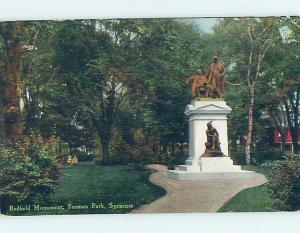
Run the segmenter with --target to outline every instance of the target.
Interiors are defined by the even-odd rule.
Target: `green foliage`
[[[57,182],[66,164],[68,155],[68,148],[66,145],[62,144],[54,137],[47,140],[43,139],[39,134],[33,134],[29,136],[21,139],[14,144],[2,145],[0,147],[0,198],[4,211],[8,205],[18,203],[27,203],[29,204],[37,202],[42,203],[48,202],[58,183]]]
[[[291,155],[284,160],[273,163],[273,173],[270,178],[268,185],[268,189],[272,196],[275,201],[275,204],[278,209],[284,211],[289,211],[298,210],[300,207],[300,162],[295,156]]]
[[[254,112],[254,143],[261,133],[256,131],[270,123],[261,120],[262,114],[275,112],[269,116],[278,115],[277,90],[281,90],[283,77],[280,71],[284,71],[284,77],[291,77],[297,70],[297,60],[292,52],[297,48],[296,44],[290,48],[281,42],[278,28],[285,24],[294,30],[290,39],[295,39],[294,31],[299,30],[295,26],[295,20],[263,19],[244,18],[246,19],[219,19],[212,34],[203,34],[193,25],[180,20],[167,19],[121,20],[89,20],[32,22],[26,35],[26,40],[36,48],[24,54],[23,68],[25,111],[25,125],[28,130],[35,128],[47,136],[55,134],[67,141],[72,149],[85,146],[91,150],[95,147],[95,139],[98,133],[101,141],[102,155],[108,153],[114,148],[120,146],[110,140],[121,131],[123,142],[129,145],[145,143],[152,148],[152,155],[157,154],[156,144],[169,148],[173,156],[175,145],[187,141],[187,121],[182,113],[186,105],[190,100],[189,87],[184,87],[184,79],[193,74],[197,68],[206,69],[213,55],[219,55],[227,68],[225,98],[232,110],[229,116],[229,137],[233,143],[248,132],[247,118],[248,114],[248,94],[246,77],[249,51],[251,47],[247,33],[248,26],[254,27],[258,34],[253,46],[258,51],[261,40],[272,36],[272,49],[268,50],[262,70],[264,75],[257,79],[256,94]],[[142,132],[143,136],[138,139],[131,137],[137,132]],[[266,34],[259,34],[260,30],[269,25]],[[284,58],[288,51],[288,59]]]
[[[194,26],[171,19],[148,19],[146,20],[85,20],[67,21],[60,23],[57,31],[53,37],[53,64],[60,77],[58,81],[59,85],[53,90],[59,90],[58,98],[54,101],[59,111],[55,121],[60,134],[64,135],[63,140],[71,139],[70,144],[80,136],[87,137],[83,132],[89,132],[92,139],[95,132],[100,136],[103,160],[107,161],[111,159],[115,160],[109,152],[120,145],[111,145],[112,138],[121,130],[124,143],[133,148],[144,143],[146,152],[153,142],[171,147],[178,142],[186,141],[186,121],[182,113],[189,98],[189,88],[183,88],[185,78],[193,74],[197,68],[202,65],[204,58],[202,52],[203,40],[198,30]],[[80,130],[68,127],[70,117],[76,125],[82,126],[83,135],[76,133]],[[134,141],[128,142],[136,131],[143,131],[144,138]],[[65,97],[64,107],[60,106],[62,102],[60,97]]]
[[[54,42],[54,62],[62,76],[65,87],[68,95],[72,96],[72,100],[67,104],[73,113],[73,122],[94,138],[96,132],[100,137],[103,160],[108,163],[110,159],[109,150],[111,140],[113,136],[113,131],[114,125],[122,104],[128,95],[134,93],[136,86],[136,75],[132,71],[131,63],[135,53],[133,50],[135,39],[133,39],[136,33],[138,21],[122,20],[79,20],[64,22],[56,35]]]
[[[95,157],[108,160],[112,163],[132,164],[143,165],[149,162],[161,162],[172,168],[175,164],[182,163],[185,157],[183,146],[187,141],[188,125],[183,113],[191,98],[189,93],[190,87],[184,86],[184,80],[200,68],[206,72],[212,55],[218,55],[227,69],[225,80],[225,98],[232,111],[229,115],[228,128],[231,145],[231,156],[237,164],[245,164],[244,146],[237,146],[237,141],[247,134],[248,128],[249,89],[247,80],[249,67],[251,76],[255,78],[255,97],[253,113],[254,122],[252,146],[252,161],[259,164],[267,160],[281,159],[283,153],[265,145],[272,140],[261,137],[266,134],[265,127],[283,128],[288,125],[298,132],[299,78],[299,30],[299,18],[234,18],[218,19],[212,34],[202,34],[197,27],[182,20],[172,19],[131,19],[55,21],[35,21],[25,22],[23,33],[19,38],[22,45],[21,79],[18,84],[24,105],[22,116],[26,135],[32,130],[38,130],[44,137],[48,138],[54,135],[67,142],[72,152],[80,148],[86,148],[86,153],[76,154],[80,161],[92,159],[92,151],[101,151]],[[11,145],[1,147],[3,157],[12,154],[12,161],[6,165],[16,169],[16,164],[20,164],[23,157],[30,158],[33,168],[28,168],[25,162],[20,166],[26,171],[23,179],[30,170],[44,170],[46,161],[42,162],[46,152],[36,149],[31,155],[25,154]],[[264,41],[268,44],[259,72],[255,72]],[[47,189],[43,187],[45,193],[51,193],[57,177],[49,180],[44,179]],[[12,199],[25,200],[30,192],[24,189],[24,196],[10,193]],[[0,60],[0,88],[4,86],[1,77],[4,66],[4,60]],[[0,102],[0,132],[4,132],[2,111]],[[0,37],[0,53],[5,52],[2,37]],[[280,33],[283,28],[289,29],[286,35]],[[249,65],[249,57],[253,51],[252,65]],[[287,113],[290,113],[290,120],[286,123]],[[39,147],[48,147],[48,141]],[[0,135],[0,141],[4,141],[4,135]],[[248,32],[253,36],[251,42]],[[296,132],[292,138],[298,138]],[[11,180],[11,186],[16,181]]]
[[[257,143],[251,152],[251,163],[254,164],[259,165],[264,163],[267,161],[281,160],[285,157],[285,152],[277,148],[275,148],[271,146],[266,142],[260,142],[262,143]],[[230,149],[230,156],[233,160],[235,164],[244,165],[246,164],[245,153],[245,145],[241,145]]]
[[[94,154],[90,153],[91,152],[86,153],[85,151],[78,150],[74,150],[73,153],[75,155],[79,162],[84,161],[92,161],[94,158],[95,157]]]
[[[192,25],[184,23],[179,20],[163,19],[150,19],[141,21],[140,28],[137,39],[137,49],[139,55],[135,61],[133,70],[139,78],[139,82],[144,86],[143,92],[139,95],[135,95],[131,96],[129,102],[135,107],[130,110],[135,117],[132,118],[135,124],[135,129],[142,129],[144,136],[143,141],[151,148],[154,159],[167,156],[160,156],[159,147],[164,147],[164,150],[170,150],[171,156],[175,156],[176,144],[187,141],[187,122],[183,113],[186,105],[190,100],[189,87],[185,87],[184,83],[186,78],[194,74],[197,68],[204,66],[204,39],[197,29]]]
[[[281,160],[284,158],[285,154],[285,152],[277,148],[275,148],[271,146],[266,143],[262,143],[264,144],[257,144],[256,147],[254,147],[251,153],[252,163],[257,164],[261,164],[267,161]]]
[[[238,146],[234,148],[231,148],[230,151],[230,156],[234,163],[235,164],[244,165],[246,164],[245,153],[245,147],[243,146]]]
[[[142,165],[151,163],[153,160],[151,148],[144,144],[139,144],[131,145],[127,144],[123,143],[125,144],[121,144],[116,148],[115,153],[113,157],[113,161],[114,163],[125,164],[140,164]]]
[[[171,170],[175,170],[176,165],[180,165],[185,164],[186,158],[187,160],[189,156],[181,151],[177,151],[175,154],[175,155],[165,157],[164,161],[162,162],[161,163],[165,165]]]

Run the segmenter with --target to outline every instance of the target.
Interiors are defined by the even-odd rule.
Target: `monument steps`
[[[250,171],[241,170],[241,166],[237,165],[233,165],[233,161],[228,157],[207,157],[201,158],[200,156],[198,163],[193,165],[182,165],[176,166],[175,170],[170,170],[168,173],[168,177],[173,179],[180,180],[195,180],[202,179],[213,180],[213,179],[217,180],[222,179],[220,180],[229,179],[241,179],[250,178],[254,176],[254,172]]]
[[[185,181],[183,180],[223,180],[244,179],[251,179],[255,177],[255,172],[251,171],[239,170],[241,171],[221,172],[189,172],[178,170],[169,170],[168,173],[168,177],[172,179]]]

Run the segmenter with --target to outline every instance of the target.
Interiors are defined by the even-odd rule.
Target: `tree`
[[[190,101],[189,88],[184,86],[184,82],[186,78],[194,74],[197,68],[202,67],[204,62],[203,50],[204,44],[204,39],[196,28],[192,25],[179,21],[168,19],[152,19],[143,21],[143,29],[139,35],[139,53],[138,62],[135,66],[135,72],[140,74],[143,78],[143,84],[147,90],[148,96],[146,96],[139,102],[145,104],[142,112],[145,124],[143,131],[152,144],[153,155],[156,156],[158,152],[158,143],[165,151],[169,150],[171,156],[175,156],[176,144],[186,142],[187,132],[187,123],[183,113],[187,103]]]
[[[3,114],[0,125],[4,128],[2,138],[8,141],[12,141],[19,137],[22,133],[22,125],[20,105],[21,87],[20,88],[21,70],[21,61],[24,48],[22,45],[22,36],[24,32],[24,23],[20,22],[2,22],[0,25],[0,34],[2,41],[2,51],[0,57],[3,64],[3,72],[0,78],[4,88],[1,88],[2,104],[2,110]]]
[[[265,57],[267,53],[273,45],[273,41],[279,37],[280,37],[276,19],[264,18],[245,18],[241,19],[226,19],[219,24],[215,29],[215,33],[227,37],[227,39],[222,39],[222,43],[224,47],[224,52],[229,60],[234,69],[239,69],[238,75],[242,76],[241,82],[247,85],[248,93],[248,126],[245,152],[246,156],[246,162],[250,164],[251,158],[251,146],[253,142],[254,113],[255,105],[255,89],[257,80],[264,78],[264,73]]]
[[[289,80],[284,80],[279,96],[284,98],[283,102],[284,104],[288,125],[291,131],[294,153],[298,153],[299,149],[298,142],[299,138],[300,112],[300,78],[299,57],[295,53],[296,50],[298,53],[300,48],[299,43],[300,39],[299,35],[300,29],[300,23],[299,18],[288,18],[283,21],[283,25],[288,25],[288,36],[285,41],[287,45],[288,49],[288,59],[285,58],[284,63],[285,66],[284,75]]]
[[[29,53],[27,57],[32,56],[34,57],[37,49],[37,40],[44,35],[45,37],[45,30],[41,33],[41,27],[42,23],[33,22],[24,22],[17,21],[13,22],[4,22],[0,23],[0,28],[1,48],[0,59],[2,63],[1,69],[3,74],[0,78],[1,82],[1,91],[0,89],[2,100],[0,106],[1,111],[0,118],[0,125],[2,133],[1,137],[3,142],[10,142],[15,140],[22,135],[24,126],[23,121],[23,103],[27,99],[23,98],[28,96],[28,90],[25,90],[26,83],[24,79],[24,61],[24,57]]]
[[[299,115],[299,97],[298,95],[300,83],[299,77],[300,71],[298,64],[299,64],[299,58],[297,54],[299,51],[299,37],[298,35],[300,27],[297,23],[300,23],[294,18],[281,18],[279,26],[280,26],[281,36],[280,40],[276,40],[272,50],[266,58],[267,66],[265,70],[265,82],[263,83],[265,88],[261,89],[260,92],[264,97],[262,103],[272,119],[276,127],[279,131],[281,135],[282,144],[285,145],[285,140],[286,130],[289,129],[291,133],[294,152],[297,153],[298,149],[297,143],[298,145]]]
[[[135,88],[135,76],[129,70],[132,53],[129,52],[133,50],[132,45],[135,27],[135,23],[130,21],[122,20],[93,21],[84,20],[65,23],[59,31],[56,37],[55,44],[56,53],[55,58],[59,71],[63,76],[64,81],[69,94],[74,97],[72,103],[76,102],[77,111],[74,111],[75,122],[80,126],[86,128],[92,126],[100,137],[103,159],[104,164],[110,163],[110,158],[109,147],[113,132],[112,132],[115,121],[125,97]],[[65,39],[67,37],[74,39]]]

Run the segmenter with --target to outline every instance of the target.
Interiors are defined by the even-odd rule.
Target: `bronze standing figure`
[[[223,65],[219,61],[219,59],[216,55],[215,57],[214,55],[212,64],[209,67],[209,68],[207,76],[208,82],[214,87],[220,98],[224,98],[224,83],[225,69]]]

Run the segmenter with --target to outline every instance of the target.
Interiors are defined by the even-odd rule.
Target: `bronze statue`
[[[198,69],[196,72],[196,75],[194,75],[186,79],[186,83],[187,85],[191,83],[192,83],[192,89],[191,94],[193,99],[197,98],[198,97],[208,97],[209,93],[209,88],[207,88],[208,84],[208,82],[207,77],[203,74],[202,70]]]
[[[214,56],[213,59],[213,63],[209,66],[209,70],[207,75],[199,69],[196,72],[196,74],[186,79],[186,83],[187,85],[191,83],[192,83],[192,89],[191,94],[193,99],[197,99],[198,97],[211,98],[224,98],[224,80],[225,70],[224,66],[220,63],[218,57]]]
[[[219,136],[218,132],[217,131],[212,125],[212,121],[211,121],[207,123],[207,128],[206,133],[207,137],[207,141],[205,144],[206,148],[204,154],[201,156],[204,157],[221,157],[225,156],[222,152],[220,147]]]
[[[220,98],[224,98],[224,83],[225,69],[223,65],[219,62],[219,58],[216,56],[213,57],[213,62],[209,67],[209,68],[207,76],[208,81],[214,88],[218,94]]]

